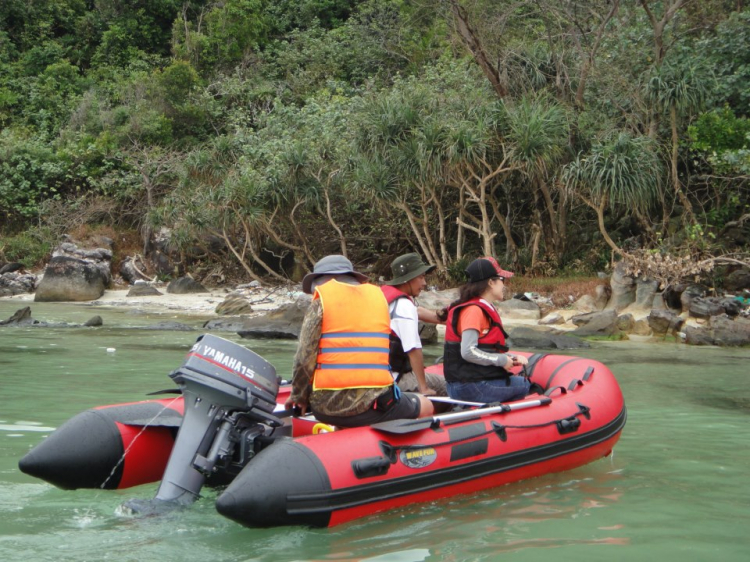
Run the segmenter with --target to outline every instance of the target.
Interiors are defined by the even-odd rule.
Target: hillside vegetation
[[[112,232],[119,258],[139,252],[147,263],[156,250],[170,253],[175,273],[197,267],[216,276],[297,278],[325,253],[345,253],[359,266],[387,276],[389,260],[401,253],[419,250],[445,280],[458,278],[469,259],[488,253],[527,275],[591,274],[618,259],[665,282],[706,273],[718,264],[747,264],[750,216],[750,11],[741,0],[511,0],[127,0],[4,0],[0,5],[0,260],[41,264],[62,233]]]

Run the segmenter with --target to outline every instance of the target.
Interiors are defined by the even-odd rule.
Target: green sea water
[[[473,561],[478,560],[569,561],[747,561],[750,557],[750,349],[697,348],[671,343],[651,344],[627,342],[598,343],[576,354],[598,359],[611,367],[623,389],[629,418],[613,456],[568,472],[524,481],[477,494],[406,507],[330,529],[287,528],[246,529],[220,516],[212,506],[218,492],[204,488],[204,497],[190,508],[159,517],[135,518],[120,514],[119,505],[128,498],[152,498],[157,484],[119,491],[64,491],[20,473],[17,460],[68,418],[92,406],[146,399],[146,393],[173,386],[167,374],[181,364],[185,354],[200,333],[201,319],[67,305],[32,305],[33,317],[49,321],[81,323],[97,313],[105,320],[102,328],[0,328],[0,560],[9,562],[68,561],[198,562],[261,561]],[[221,332],[220,336],[244,344],[271,361],[281,376],[289,375],[296,342],[245,340]],[[196,328],[196,332],[156,331],[141,329],[166,320],[183,322]],[[0,300],[0,320],[8,317],[20,307],[17,302]],[[436,358],[442,350],[437,346],[426,349],[427,357]]]

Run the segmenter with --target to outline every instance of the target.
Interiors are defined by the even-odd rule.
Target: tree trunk
[[[346,240],[341,229],[334,220],[332,215],[330,198],[328,192],[328,188],[323,189],[326,202],[326,216],[328,220],[331,225],[336,231],[338,235],[340,243],[341,253],[343,256],[348,257],[347,253]]]
[[[678,157],[679,138],[677,128],[677,123],[676,108],[673,104],[670,108],[670,114],[672,138],[671,169],[673,182],[673,186],[676,194],[683,206],[688,219],[691,224],[696,224],[696,219],[693,210],[692,205],[681,187],[677,169]]]
[[[491,198],[491,203],[494,213],[494,217],[500,224],[506,240],[506,262],[509,258],[515,265],[518,259],[518,248],[513,238],[509,223],[500,211],[497,202],[494,198]]]
[[[468,15],[465,9],[461,6],[457,0],[450,0],[450,6],[456,22],[456,27],[459,34],[465,45],[490,82],[497,95],[502,98],[508,96],[508,91],[501,82],[499,72],[491,62],[482,44],[468,20]]]

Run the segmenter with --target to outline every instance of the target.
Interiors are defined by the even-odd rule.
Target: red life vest
[[[509,349],[506,345],[506,339],[507,335],[503,328],[501,319],[495,307],[483,299],[475,298],[449,309],[447,317],[444,350],[444,372],[446,380],[450,382],[468,382],[509,377],[509,373],[503,368],[491,365],[480,365],[466,361],[461,355],[461,337],[458,331],[458,323],[460,312],[468,306],[478,306],[488,318],[490,323],[490,328],[485,335],[480,334],[477,347],[482,350],[494,353],[505,353]]]
[[[320,299],[323,309],[322,330],[317,360],[317,366],[313,376],[313,390],[339,390],[353,388],[380,388],[392,385],[393,381],[388,362],[390,322],[386,300],[378,287],[369,284],[353,285],[331,280],[318,287],[313,298]]]

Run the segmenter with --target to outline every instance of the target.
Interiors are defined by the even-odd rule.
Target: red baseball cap
[[[476,282],[495,277],[499,277],[503,279],[507,279],[513,276],[515,273],[504,270],[500,267],[495,258],[490,256],[486,256],[475,260],[468,266],[466,270],[472,282]]]

